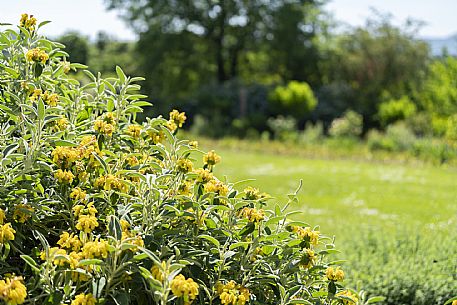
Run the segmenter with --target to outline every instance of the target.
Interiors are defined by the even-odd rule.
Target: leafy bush
[[[290,220],[284,208],[262,209],[269,197],[251,186],[240,192],[233,184],[217,179],[211,171],[221,158],[213,151],[205,154],[197,149],[197,143],[178,139],[176,133],[186,120],[186,115],[173,109],[168,120],[162,117],[150,118],[140,125],[134,119],[148,103],[140,100],[146,97],[138,94],[140,78],[126,76],[120,67],[116,68],[117,77],[105,79],[84,70],[91,81],[83,86],[66,75],[69,69],[84,69],[82,65],[65,61],[66,54],[59,43],[52,42],[37,34],[36,19],[23,14],[19,32],[7,30],[0,34],[0,150],[3,156],[0,166],[0,300],[7,304],[232,304],[347,304],[360,297],[340,285],[344,277],[342,270],[326,259],[327,255],[335,252],[333,241],[305,223]],[[297,200],[295,195],[290,195],[291,203]],[[195,161],[203,155],[202,162]]]
[[[416,111],[416,107],[414,103],[410,101],[410,99],[406,96],[404,96],[399,99],[393,99],[386,102],[380,104],[379,109],[378,115],[381,122],[384,126],[386,126],[397,121],[401,121],[406,119],[414,115]]]
[[[449,230],[434,229],[436,234],[424,234],[421,229],[403,228],[393,232],[390,230],[376,231],[372,228],[367,227],[362,229],[358,228],[352,232],[351,249],[357,249],[348,254],[352,267],[351,272],[351,280],[364,283],[364,289],[372,294],[380,294],[386,297],[382,305],[441,305],[454,296],[457,289],[457,283],[455,279],[455,273],[457,266],[454,253],[455,247],[441,247],[440,245],[454,245],[452,234]]]
[[[295,140],[297,135],[297,122],[294,118],[289,116],[287,118],[281,115],[275,118],[268,118],[267,123],[268,127],[272,130],[275,139],[282,141]]]
[[[298,120],[302,120],[304,116],[314,109],[317,105],[317,101],[311,88],[306,82],[291,81],[285,86],[278,86],[269,94],[269,100],[274,114],[283,114],[292,116]]]
[[[324,130],[323,123],[318,121],[315,125],[309,122],[305,125],[305,128],[301,134],[299,140],[303,143],[317,143],[323,139],[324,135]]]
[[[362,131],[363,123],[363,119],[361,115],[353,111],[350,110],[345,112],[343,116],[333,121],[329,130],[329,134],[334,137],[357,137],[361,135]]]

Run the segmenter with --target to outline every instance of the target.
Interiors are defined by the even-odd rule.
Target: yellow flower
[[[163,282],[167,268],[167,265],[165,261],[163,261],[160,268],[158,265],[154,265],[151,269],[151,273],[154,279],[159,280],[157,281]]]
[[[27,50],[26,56],[27,61],[40,62],[43,64],[49,59],[49,55],[44,51],[38,48],[35,48],[28,51]]]
[[[13,215],[13,219],[21,223],[25,223],[25,221],[31,217],[31,215],[34,211],[34,210],[31,206],[24,204],[19,204],[15,206]]]
[[[32,32],[36,29],[35,28],[37,22],[37,19],[31,15],[30,14],[30,19],[28,15],[29,14],[22,14],[21,17],[20,21],[19,26],[24,27],[30,31],[31,32]]]
[[[264,210],[260,209],[261,210],[254,209],[256,208],[250,208],[246,207],[241,210],[240,215],[246,218],[251,222],[258,222],[262,221],[265,217],[265,215]]]
[[[59,129],[59,130],[63,131],[64,130],[68,127],[69,122],[66,118],[62,118],[57,121],[57,125]]]
[[[14,277],[12,278],[7,278],[3,280],[0,280],[0,300],[2,300],[8,305],[15,305],[24,303],[25,299],[27,295],[27,290],[25,286],[22,282],[22,277]]]
[[[53,158],[53,162],[62,167],[67,168],[74,162],[80,159],[81,155],[81,151],[76,148],[63,146],[58,146],[52,151],[51,155]]]
[[[245,196],[244,198],[248,200],[256,200],[260,198],[261,198],[260,191],[256,188],[250,187],[248,187],[244,189]]]
[[[214,165],[220,162],[221,161],[221,157],[220,156],[216,154],[214,150],[212,150],[207,153],[207,154],[203,156],[203,163],[206,165]]]
[[[356,304],[358,300],[358,296],[350,291],[348,290],[344,290],[336,294],[337,297],[339,297],[343,296],[350,299],[352,300],[345,299],[342,299],[344,305],[352,305]],[[456,302],[455,300],[456,304],[451,304],[453,305],[457,305],[457,300]]]
[[[82,138],[78,148],[80,152],[82,158],[87,158],[85,159],[92,158],[92,153],[94,152],[98,154],[98,155],[102,155],[102,153],[99,149],[98,143],[96,137],[93,135],[83,136]]]
[[[172,132],[174,132],[178,127],[176,123],[174,121],[170,120],[166,122],[168,123],[167,124],[166,127]]]
[[[60,238],[57,244],[66,249],[72,249],[73,251],[77,251],[81,248],[82,244],[78,237],[73,234],[74,233],[70,234],[67,232],[63,232],[60,236]]]
[[[101,240],[97,240],[90,242],[85,243],[81,251],[82,256],[86,259],[101,258],[107,258],[108,256],[108,242],[102,239]]]
[[[340,269],[340,267],[335,268],[331,267],[328,267],[326,270],[326,276],[328,280],[333,281],[343,281],[344,277],[344,273],[343,270]]]
[[[163,131],[158,131],[153,129],[147,131],[148,136],[153,143],[156,144],[160,143],[164,140],[165,136],[165,135]]]
[[[59,100],[59,96],[55,93],[49,94],[48,96],[47,92],[45,92],[45,96],[43,98],[47,104],[51,106],[52,107],[56,107]]]
[[[66,171],[68,170],[63,171],[60,169],[58,169],[54,175],[55,178],[61,183],[70,184],[73,182],[74,176],[71,171]]]
[[[135,166],[139,164],[139,162],[136,156],[131,156],[127,158],[127,162],[131,167]]]
[[[3,225],[0,225],[0,243],[3,244],[11,240],[14,240],[15,236],[13,235],[17,232],[11,227],[11,223],[7,223]]]
[[[197,175],[196,181],[204,184],[212,180],[213,180],[213,175],[209,170],[205,169],[198,169],[194,171],[198,176]]]
[[[84,191],[79,187],[75,187],[70,194],[70,198],[75,200],[79,200],[83,202],[86,200],[86,195],[87,195],[85,191]]]
[[[237,283],[233,281],[229,281],[226,285],[219,283],[216,284],[216,289],[220,299],[222,305],[244,305],[249,300],[250,294],[249,290],[246,288],[236,284]]]
[[[94,305],[96,304],[96,300],[91,293],[86,295],[84,293],[80,293],[82,294],[77,295],[73,301],[72,300],[71,305]]]
[[[88,233],[92,232],[95,228],[99,226],[99,224],[96,217],[95,216],[87,215],[80,215],[78,219],[78,221],[75,228],[86,233]]]
[[[192,148],[197,149],[198,147],[198,141],[189,141],[189,142],[188,144],[190,148]]]
[[[305,239],[310,242],[310,244],[315,245],[319,244],[318,243],[320,231],[314,231],[309,227],[305,227],[305,228],[297,226],[292,226],[292,231],[297,234],[297,236],[301,239]]]
[[[213,192],[220,196],[225,196],[227,195],[229,190],[227,186],[225,185],[220,181],[214,179],[205,184],[204,189],[207,192]]]
[[[170,112],[170,121],[174,123],[177,127],[181,128],[186,120],[187,118],[184,111],[180,113],[178,110],[174,109],[174,110]]]
[[[179,159],[176,166],[178,171],[183,173],[187,173],[191,171],[192,171],[193,165],[193,163],[188,159]]]
[[[180,274],[175,277],[171,282],[171,289],[174,295],[178,297],[183,297],[184,304],[191,304],[194,299],[198,296],[198,284],[194,282],[191,278],[187,279],[182,275]]]
[[[1,209],[0,210],[0,225],[2,225],[6,219],[5,211]]]
[[[40,89],[34,89],[32,95],[30,96],[30,100],[34,101],[38,100],[42,93],[42,90]]]
[[[142,126],[138,125],[129,125],[128,127],[127,134],[135,138],[139,138],[140,137],[141,129],[142,131]]]

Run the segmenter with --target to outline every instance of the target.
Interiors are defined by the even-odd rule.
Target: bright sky
[[[43,29],[43,33],[49,36],[55,36],[72,29],[77,30],[93,38],[98,31],[103,30],[121,39],[135,39],[134,35],[117,15],[116,11],[106,12],[102,0],[0,0],[0,22],[4,22],[16,24],[20,17],[20,14],[26,12],[34,15],[40,20],[51,20],[52,22]],[[432,37],[441,38],[457,33],[457,19],[455,15],[457,11],[457,0],[332,0],[325,6],[334,15],[337,20],[353,25],[363,25],[366,18],[371,15],[370,8],[374,8],[382,12],[389,12],[393,14],[395,23],[400,24],[409,17],[425,21],[427,25],[422,28],[420,35],[424,37]]]

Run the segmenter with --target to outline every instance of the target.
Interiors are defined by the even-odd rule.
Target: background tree
[[[89,43],[87,38],[80,33],[75,31],[70,31],[60,36],[57,40],[62,43],[66,46],[65,51],[70,54],[70,61],[79,63],[83,64],[87,64],[89,59]]]
[[[246,54],[255,54],[266,49],[271,51],[276,56],[268,56],[266,64],[267,72],[279,73],[284,79],[295,78],[299,80],[308,80],[304,76],[308,70],[300,71],[296,66],[311,58],[306,55],[312,44],[312,39],[317,33],[316,21],[323,1],[307,0],[265,1],[260,0],[246,1],[237,0],[231,1],[208,1],[198,0],[178,2],[171,0],[147,1],[107,0],[108,8],[120,10],[125,18],[140,35],[139,46],[144,72],[151,81],[147,86],[152,96],[170,100],[185,98],[206,83],[216,81],[220,84],[239,78],[243,69],[250,69]],[[285,55],[292,47],[296,53],[291,59]],[[167,109],[167,104],[157,105],[159,109]],[[299,63],[293,64],[294,59],[300,59]],[[273,50],[272,45],[282,45]]]
[[[393,26],[389,16],[378,15],[377,17],[368,20],[366,26],[355,28],[348,33],[337,37],[333,54],[333,60],[328,71],[331,82],[345,84],[345,88],[350,88],[351,93],[347,95],[346,107],[351,108],[364,115],[365,129],[378,124],[376,114],[386,92],[393,98],[400,98],[405,95],[415,98],[422,84],[429,59],[429,49],[426,43],[415,38],[419,24],[410,20],[402,27]]]

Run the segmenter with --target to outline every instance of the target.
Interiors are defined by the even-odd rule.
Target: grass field
[[[348,283],[354,286],[358,280],[371,294],[382,294],[388,297],[386,304],[443,304],[447,298],[457,294],[457,169],[423,165],[393,164],[348,160],[325,160],[241,151],[230,149],[219,149],[218,153],[222,156],[222,163],[215,169],[218,176],[225,175],[230,182],[253,178],[257,179],[249,183],[274,196],[272,203],[284,204],[287,200],[286,195],[294,191],[302,179],[303,186],[299,193],[299,206],[291,206],[289,210],[302,210],[302,216],[295,216],[313,225],[320,225],[320,230],[328,236],[336,235],[336,246],[343,251],[339,256],[348,260],[344,267],[348,270]]]

